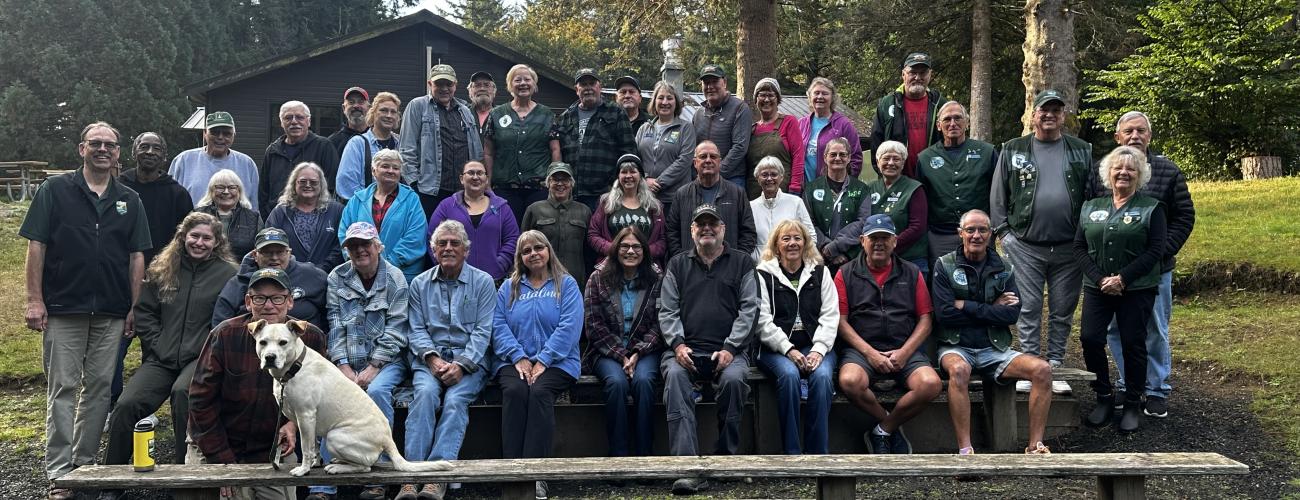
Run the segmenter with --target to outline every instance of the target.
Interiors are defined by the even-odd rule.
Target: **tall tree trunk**
[[[1025,40],[1022,47],[1025,59],[1023,65],[1023,81],[1025,89],[1025,110],[1022,119],[1024,133],[1031,131],[1034,95],[1045,89],[1055,89],[1065,97],[1067,113],[1065,123],[1068,130],[1076,133],[1078,129],[1078,121],[1075,115],[1078,109],[1078,95],[1073,27],[1073,13],[1069,10],[1070,0],[1026,0],[1025,15],[1026,31]]]
[[[747,101],[751,101],[752,90],[759,80],[765,77],[775,76],[777,32],[776,19],[776,0],[738,0],[739,18],[737,35],[736,78],[736,94]]]
[[[970,136],[975,139],[990,142],[993,135],[992,116],[993,112],[992,97],[992,71],[993,61],[991,45],[992,39],[990,0],[974,0],[972,7],[972,45],[971,68],[971,100],[970,104],[971,124]]]

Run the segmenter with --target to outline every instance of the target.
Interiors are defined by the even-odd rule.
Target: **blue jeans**
[[[930,271],[929,264],[927,258],[923,257],[915,260],[911,260],[910,262],[916,265],[924,280],[926,280],[928,286],[930,278]]]
[[[610,357],[600,357],[595,364],[595,374],[602,380],[605,398],[605,415],[610,456],[628,456],[628,414],[626,406],[627,394],[631,393],[633,397],[636,426],[632,441],[633,445],[632,452],[635,456],[648,456],[652,453],[654,423],[655,383],[658,378],[659,354],[655,353],[638,359],[631,379],[623,372],[622,363]]]
[[[1164,272],[1161,277],[1151,319],[1147,325],[1146,345],[1147,351],[1147,365],[1145,395],[1169,398],[1171,387],[1167,381],[1171,368],[1171,352],[1169,344],[1169,325],[1172,309],[1172,272]],[[1118,326],[1113,320],[1110,325],[1107,340],[1119,374],[1116,385],[1117,390],[1126,391],[1124,380],[1124,366]]]
[[[801,454],[799,423],[797,418],[800,408],[800,381],[804,376],[791,360],[782,354],[765,349],[758,358],[758,365],[762,371],[776,378],[777,388],[777,409],[781,428],[784,453],[790,455]],[[835,352],[827,352],[818,367],[807,376],[809,386],[807,403],[802,414],[805,449],[808,454],[828,454],[828,422],[833,393],[833,371],[836,365]],[[810,347],[799,350],[806,356],[810,351]]]
[[[725,179],[743,189],[742,190],[746,188],[746,176],[744,175],[734,177],[729,177]]]
[[[468,407],[476,399],[487,381],[487,372],[480,366],[474,373],[465,373],[460,382],[453,386],[444,387],[424,363],[414,363],[408,368],[403,360],[387,364],[368,388],[368,393],[391,423],[393,418],[392,399],[392,389],[402,381],[409,371],[414,387],[414,398],[409,408],[405,426],[404,457],[411,461],[456,460],[468,426]],[[442,419],[437,418],[440,407]]]

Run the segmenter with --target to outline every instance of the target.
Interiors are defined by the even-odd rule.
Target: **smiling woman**
[[[228,169],[223,169],[214,174],[209,182],[207,193],[198,203],[196,210],[217,217],[223,224],[234,255],[239,258],[251,251],[256,234],[263,226],[257,212],[251,209],[251,205],[244,191],[243,183],[235,173]]]

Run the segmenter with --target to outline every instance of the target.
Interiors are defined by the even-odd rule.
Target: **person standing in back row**
[[[936,128],[936,114],[939,105],[943,103],[939,91],[929,88],[932,77],[932,59],[925,52],[912,52],[905,58],[902,69],[902,82],[899,89],[883,97],[878,101],[871,138],[871,148],[873,152],[883,143],[891,140],[906,144],[908,153],[902,175],[914,178],[916,174],[916,161],[919,153],[930,145],[940,141],[941,137]]]
[[[700,71],[700,81],[705,100],[692,118],[698,143],[709,141],[716,145],[722,156],[720,166],[722,178],[744,189],[747,172],[746,156],[753,129],[753,118],[751,109],[741,100],[731,95],[727,87],[728,82],[722,67],[716,64],[707,64]]]

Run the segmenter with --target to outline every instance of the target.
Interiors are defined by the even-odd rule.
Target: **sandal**
[[[1034,455],[1050,455],[1051,453],[1050,449],[1044,445],[1040,440],[1032,446],[1025,449],[1025,454]]]

